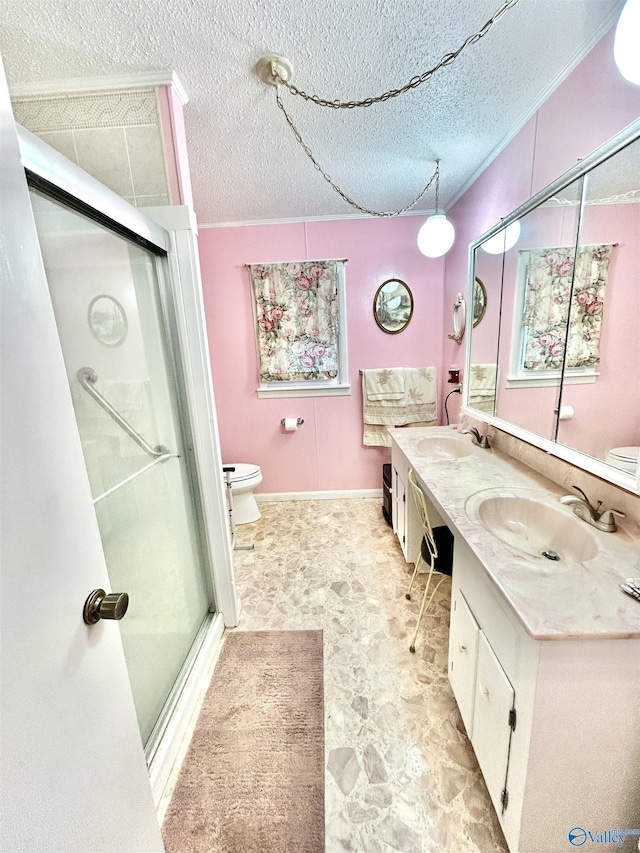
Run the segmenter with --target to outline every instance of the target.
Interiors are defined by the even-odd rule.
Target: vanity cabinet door
[[[475,702],[474,702],[472,743],[496,812],[500,816],[502,812],[501,798],[506,782],[511,731],[510,722],[510,713],[514,706],[515,691],[481,630],[479,636]]]
[[[472,738],[478,643],[480,629],[460,590],[454,588],[451,606],[449,648],[449,680],[455,697],[469,738]]]

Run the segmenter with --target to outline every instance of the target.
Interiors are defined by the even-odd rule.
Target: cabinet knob
[[[482,686],[482,684],[478,683],[479,692],[487,698],[489,698],[489,692],[488,688]]]
[[[458,644],[459,652],[464,653],[468,650],[467,649],[466,645],[459,643]]]

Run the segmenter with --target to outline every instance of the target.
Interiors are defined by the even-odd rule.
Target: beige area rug
[[[241,632],[228,633],[162,828],[167,853],[322,853],[324,849],[324,720],[322,631],[287,631]]]

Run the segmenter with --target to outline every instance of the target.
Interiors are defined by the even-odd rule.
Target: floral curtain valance
[[[554,370],[562,367],[566,345],[566,367],[580,367],[595,366],[598,362],[605,289],[613,245],[608,245],[580,246],[576,255],[575,249],[566,247],[525,250],[520,251],[520,262],[525,264],[525,302],[524,306],[522,366],[528,370]],[[566,324],[572,281],[573,287],[568,334]]]
[[[262,382],[318,380],[335,379],[338,374],[339,305],[338,298],[338,261],[313,261],[275,264],[249,264],[256,308],[256,312],[260,378]]]

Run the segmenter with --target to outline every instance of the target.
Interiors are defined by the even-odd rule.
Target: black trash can
[[[386,462],[383,466],[383,495],[382,514],[389,525],[392,526],[392,485],[391,464]]]
[[[441,525],[433,529],[434,540],[438,554],[435,560],[434,570],[451,577],[452,574],[453,550],[454,536],[446,525]],[[428,567],[429,563],[429,551],[423,536],[421,547],[422,556]]]

